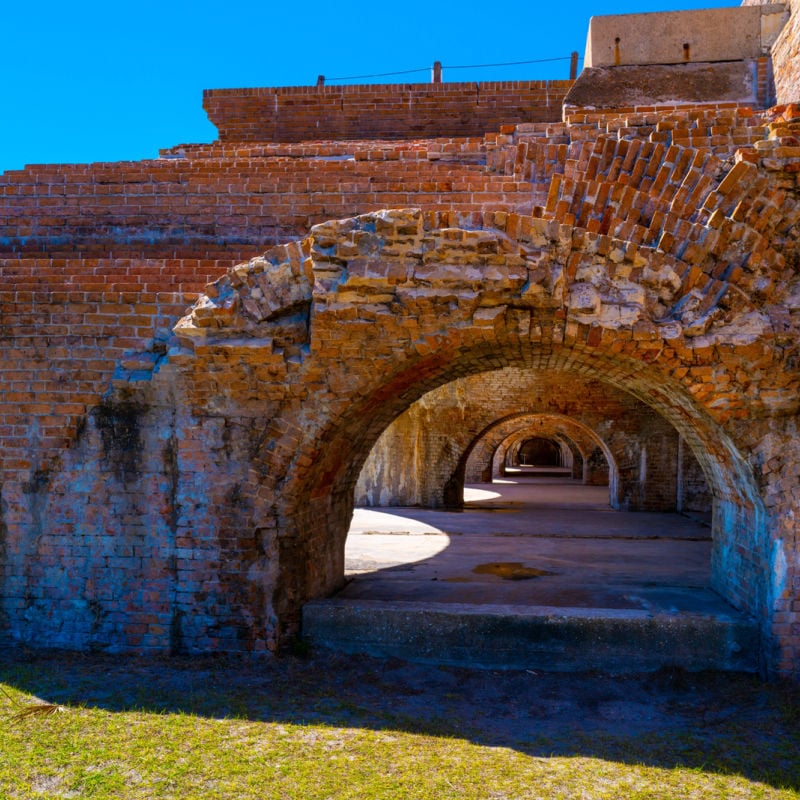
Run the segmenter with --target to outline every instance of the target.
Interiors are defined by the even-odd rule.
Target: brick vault
[[[576,475],[610,484],[610,502],[618,508],[669,510],[689,495],[713,512],[712,583],[721,596],[759,620],[765,669],[795,677],[800,669],[800,441],[798,430],[800,283],[798,252],[800,123],[785,53],[794,45],[796,17],[789,12],[771,59],[758,56],[749,75],[774,75],[775,98],[755,83],[748,97],[576,104],[568,83],[455,84],[211,92],[205,101],[222,134],[217,144],[174,147],[155,160],[120,164],[37,166],[0,176],[2,372],[0,427],[2,454],[2,630],[10,640],[116,651],[268,651],[294,630],[303,604],[342,585],[344,544],[355,500],[458,504],[465,477],[490,473],[498,447],[517,448],[531,429],[561,441]],[[424,430],[427,468],[387,472],[385,455]],[[297,105],[261,102],[270,92],[301,97],[328,128],[326,141],[310,141]],[[361,105],[378,92],[386,109],[360,131]],[[599,98],[614,67],[597,67]],[[494,91],[491,112],[473,110]],[[587,92],[588,69],[572,89]]]

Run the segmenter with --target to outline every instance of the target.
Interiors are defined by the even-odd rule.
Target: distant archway
[[[465,483],[483,482],[500,475],[508,448],[531,437],[532,432],[550,437],[564,437],[577,451],[582,469],[579,479],[585,483],[595,485],[609,485],[609,502],[612,507],[619,507],[619,476],[616,457],[608,445],[584,423],[563,415],[547,414],[520,414],[496,421],[475,438],[463,455],[459,469]],[[588,467],[594,451],[600,452],[599,461],[604,467],[593,471]]]
[[[516,466],[543,466],[558,467],[563,466],[563,449],[552,439],[537,436],[526,439],[516,447],[512,457]]]

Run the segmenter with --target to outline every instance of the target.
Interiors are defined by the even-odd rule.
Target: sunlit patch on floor
[[[502,494],[494,491],[466,486],[464,488],[464,502],[482,501],[500,498]]]

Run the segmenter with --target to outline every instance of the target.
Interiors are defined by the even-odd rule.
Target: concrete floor
[[[413,508],[356,509],[346,543],[346,573],[351,582],[336,596],[340,599],[595,609],[624,609],[672,614],[685,612],[726,616],[734,610],[709,588],[711,539],[709,527],[676,514],[617,512],[608,507],[608,488],[584,486],[568,478],[517,476],[502,483],[469,485],[465,491],[467,506],[463,512],[439,511]]]

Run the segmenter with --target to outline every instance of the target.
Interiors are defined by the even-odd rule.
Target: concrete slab
[[[756,671],[757,635],[755,626],[738,617],[687,614],[653,615],[645,612],[492,605],[464,606],[333,599],[306,604],[302,631],[313,643],[341,651],[381,657],[395,657],[417,662],[496,669],[539,669],[549,671],[576,671],[599,670],[624,673],[656,670],[670,665],[689,670]]]
[[[346,575],[352,580],[339,597],[355,599],[416,600],[457,603],[489,603],[618,608],[722,612],[728,606],[709,589],[711,541],[709,527],[677,514],[619,512],[609,508],[607,488],[583,485],[570,479],[522,477],[501,482],[470,485],[465,490],[466,507],[462,513],[421,509],[356,509],[345,549]]]
[[[751,104],[757,103],[757,89],[754,64],[748,60],[735,62],[658,65],[607,66],[584,69],[566,96],[564,103],[567,112],[570,107],[611,109],[644,106],[673,105],[677,103],[702,103],[725,102]]]

